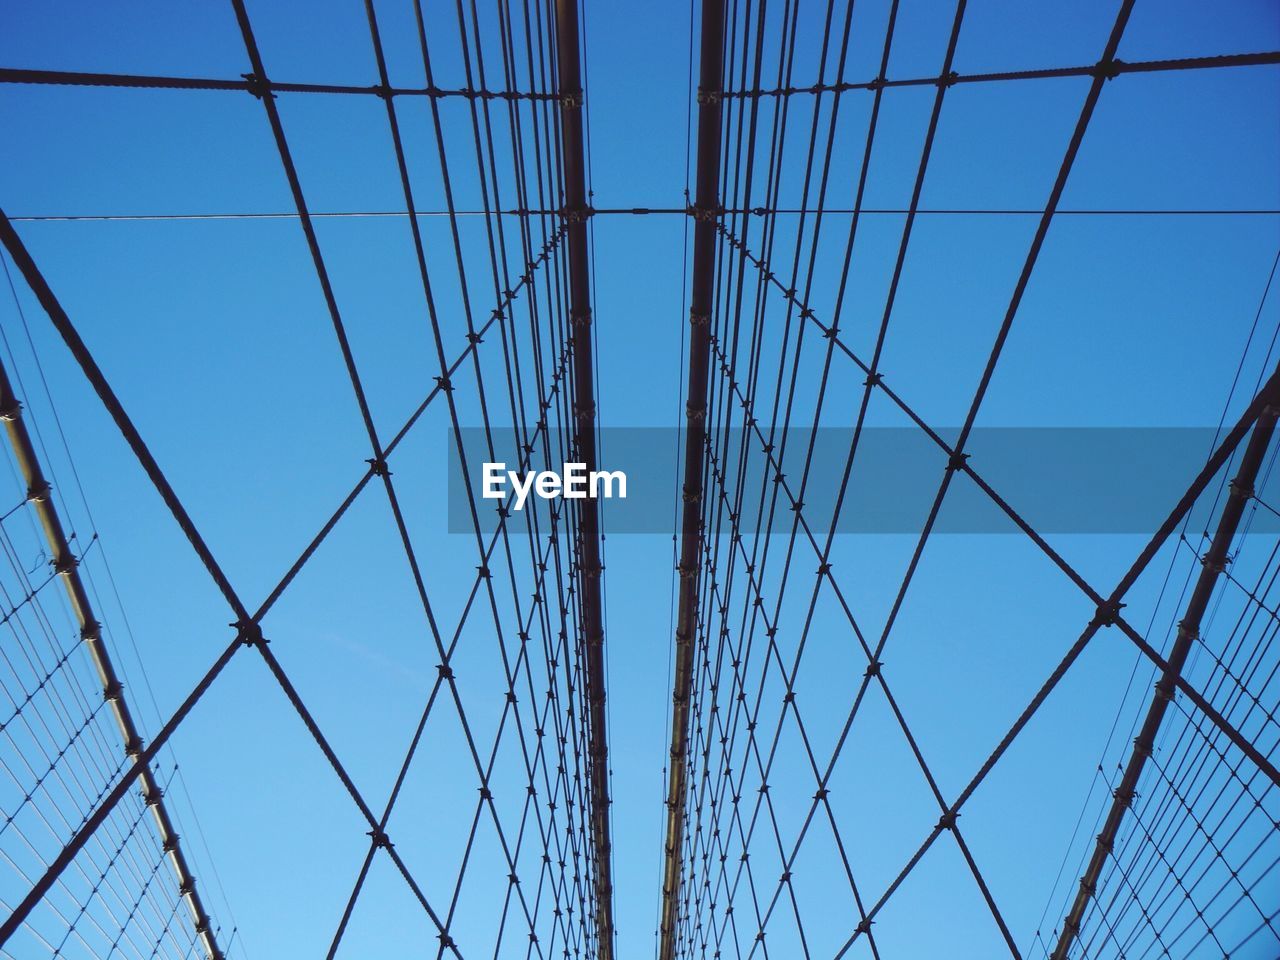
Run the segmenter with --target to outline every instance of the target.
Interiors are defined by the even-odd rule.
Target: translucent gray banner
[[[948,465],[947,451],[916,427],[876,427],[863,430],[838,514],[836,508],[853,437],[850,428],[760,430],[772,449],[753,431],[732,430],[713,437],[715,469],[724,477],[708,486],[708,495],[726,516],[733,510],[742,533],[789,531],[795,519],[793,498],[800,499],[802,515],[813,534],[838,533],[910,534],[921,530]],[[1218,439],[1214,428],[1053,428],[975,428],[966,445],[969,466],[1039,533],[1140,534],[1156,530],[1204,464]],[[596,482],[606,533],[671,534],[678,525],[684,434],[673,428],[620,427],[601,430],[599,470],[613,474]],[[485,532],[495,530],[502,506],[523,530],[522,516],[564,498],[566,472],[571,495],[590,490],[591,478],[577,475],[571,449],[558,430],[538,437],[532,457],[524,455],[511,429],[495,429],[490,439],[481,427],[461,430],[470,488]],[[1012,533],[1018,528],[970,476],[956,474],[934,527],[937,533]],[[448,531],[462,533],[474,530],[456,437],[448,432]],[[1215,483],[1191,512],[1191,530],[1204,529],[1213,510]],[[1249,527],[1252,532],[1280,533],[1276,514],[1259,508]],[[1272,504],[1270,472],[1257,491],[1262,500]],[[958,428],[938,431],[948,445],[955,446]],[[619,472],[625,475],[625,497],[620,495]],[[549,473],[542,481],[528,471]]]

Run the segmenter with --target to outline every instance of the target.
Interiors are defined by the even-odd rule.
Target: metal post
[[[583,97],[579,45],[578,0],[557,0],[555,6],[560,113],[563,145],[564,217],[567,233],[574,396],[575,441],[578,459],[590,471],[597,469],[596,429],[589,242],[587,231],[586,155],[582,109]],[[588,498],[578,501],[578,562],[589,722],[591,829],[595,858],[597,952],[601,960],[613,960],[613,933],[608,742],[606,725],[601,582],[600,524],[596,500]]]
[[[1079,934],[1085,913],[1093,897],[1107,859],[1111,855],[1118,832],[1135,796],[1138,783],[1194,643],[1198,639],[1201,622],[1218,580],[1228,561],[1228,553],[1248,502],[1254,494],[1253,486],[1275,429],[1278,411],[1273,393],[1257,419],[1220,517],[1215,533],[1167,660],[1167,665],[1155,687],[1146,716],[1113,797],[1113,801],[1052,955],[1052,960],[1066,960],[1069,950]]]
[[[125,755],[134,761],[142,754],[143,745],[126,700],[78,568],[78,559],[71,550],[22,415],[22,405],[14,393],[4,365],[0,360],[0,418],[4,423],[18,465],[51,552],[53,568],[61,577],[84,642],[102,685],[103,697],[109,703],[121,735]],[[143,765],[137,780],[144,801],[151,811],[162,847],[170,862],[181,896],[186,902],[196,932],[210,960],[222,960],[224,955],[217,944],[211,921],[200,896],[167,810],[162,791],[148,766]]]

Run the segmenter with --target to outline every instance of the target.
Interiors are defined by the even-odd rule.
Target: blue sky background
[[[365,470],[366,442],[300,230],[292,220],[19,223],[22,236],[236,586],[253,606]],[[1055,221],[978,423],[993,426],[1214,426],[1247,404],[1280,317],[1275,297],[1258,309],[1280,245],[1280,217],[1271,216],[1063,217]],[[247,957],[322,956],[367,843],[364,826],[260,662],[238,659],[172,741]],[[8,86],[0,88],[0,204],[9,215],[288,212],[291,200],[260,104],[246,94]],[[886,670],[947,795],[959,791],[1091,616],[1090,604],[1028,543],[1012,535],[936,537],[885,655]],[[267,620],[267,636],[357,782],[381,805],[435,669],[383,498],[364,496]],[[1063,208],[1280,209],[1280,67],[1124,76],[1106,85],[1063,200]],[[22,284],[17,289],[145,665],[154,706],[118,636],[147,728],[166,718],[229,639],[224,604]],[[1025,949],[1035,931],[1135,662],[1123,637],[1101,635],[964,814],[968,837]],[[651,952],[658,898],[669,697],[671,538],[659,535],[609,539],[607,585],[616,913],[620,957]],[[1035,228],[1035,217],[927,216],[916,223],[883,363],[887,379],[934,426],[961,423]],[[590,6],[585,16],[593,198],[597,206],[682,206],[685,183],[690,11],[677,3]],[[601,423],[664,427],[681,422],[685,218],[655,215],[594,220]],[[0,19],[0,65],[235,78],[249,69],[229,4],[68,3],[6,4]],[[923,198],[924,207],[1042,207],[1090,81],[1077,78],[959,86],[948,92]],[[319,235],[380,430],[393,431],[431,385],[431,347],[404,220],[321,220]],[[280,95],[280,110],[312,210],[398,210],[404,205],[378,98]],[[882,704],[873,707],[832,785],[856,831],[861,885],[878,895],[938,818]],[[1117,4],[972,1],[955,58],[960,73],[1092,63],[1102,50]],[[939,843],[877,924],[884,955],[987,957],[1003,949],[953,846]],[[268,72],[277,80],[372,84],[376,76],[361,3],[249,4]],[[1280,45],[1280,14],[1266,2],[1139,2],[1118,54],[1124,61],[1271,50]],[[447,419],[437,404],[407,441],[393,468],[446,621],[475,562],[470,541],[447,533],[443,485]],[[417,763],[391,828],[400,849],[450,889],[459,840],[450,812],[473,792],[445,725]],[[898,208],[908,201],[933,90],[886,92],[866,204]],[[816,737],[832,740],[862,666],[830,604],[823,605],[799,681]],[[354,920],[346,956],[411,956],[432,933],[387,862],[378,863]],[[915,538],[848,535],[837,542],[837,565],[860,618],[877,636]],[[861,228],[842,329],[854,350],[870,352],[901,228],[900,216],[869,217]],[[953,8],[928,0],[902,3],[890,77],[937,73]],[[810,899],[816,956],[854,927],[817,844],[796,871]],[[1063,537],[1054,545],[1105,593],[1141,548],[1141,537]],[[832,196],[851,201],[871,95],[855,91],[843,100]],[[401,104],[419,207],[443,206],[425,104]],[[378,3],[394,82],[421,84],[408,3]],[[858,2],[849,79],[873,78],[887,4]],[[1162,641],[1177,609],[1154,599],[1173,554],[1165,552],[1129,602],[1134,621]],[[462,689],[487,704],[485,621],[476,619],[460,645]],[[813,303],[828,317],[848,218],[829,216]],[[0,321],[28,387],[38,380],[18,314],[5,296]],[[862,377],[844,365],[823,425],[850,424]],[[460,916],[457,940],[484,943],[492,904],[477,893]],[[429,3],[429,30],[440,30],[441,86],[463,82],[448,56],[451,9]],[[819,5],[803,4],[799,75],[812,76]],[[425,223],[444,278],[454,271],[445,221]],[[465,223],[469,269],[486,276],[482,223]],[[479,205],[462,161],[453,165],[461,207]],[[808,586],[790,593],[782,622],[800,622]],[[444,108],[467,157],[463,107]],[[791,748],[781,782],[808,778]],[[34,417],[52,422],[41,395],[27,390]],[[878,399],[870,422],[902,422]],[[68,503],[76,528],[89,526],[81,506]]]

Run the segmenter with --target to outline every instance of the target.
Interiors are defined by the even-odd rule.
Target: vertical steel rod
[[[123,741],[123,751],[131,760],[141,755],[143,745],[124,694],[78,568],[78,559],[71,549],[23,417],[21,403],[14,393],[4,363],[0,360],[0,414],[18,465],[51,553],[53,567],[61,577],[84,642],[102,685],[102,695],[109,704]],[[137,779],[144,802],[152,813],[163,850],[171,864],[181,898],[185,900],[196,932],[210,960],[221,960],[224,956],[217,943],[210,918],[199,894],[163,798],[163,792],[148,766],[143,765]]]
[[[596,427],[589,240],[587,230],[588,207],[579,26],[577,0],[555,0],[558,86],[563,145],[564,211],[567,235],[574,398],[575,441],[578,458],[589,472],[597,469]],[[597,955],[602,960],[613,960],[613,929],[608,743],[606,723],[601,579],[600,522],[595,499],[578,500],[578,563],[589,718],[588,743],[590,757],[591,831],[595,860]]]
[[[1230,483],[1228,496],[1200,573],[1182,619],[1164,671],[1155,686],[1146,716],[1113,797],[1112,803],[1052,955],[1052,960],[1066,960],[1070,949],[1080,932],[1083,920],[1126,814],[1135,798],[1137,786],[1193,645],[1198,638],[1202,619],[1217,583],[1228,562],[1228,554],[1248,502],[1254,495],[1254,484],[1274,432],[1278,412],[1273,395],[1258,417],[1234,479]]]

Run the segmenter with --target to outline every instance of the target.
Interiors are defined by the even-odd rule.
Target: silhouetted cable
[[[1133,801],[1136,788],[1175,689],[1175,676],[1181,674],[1195,638],[1199,636],[1202,618],[1220,574],[1228,560],[1228,554],[1275,427],[1276,410],[1268,409],[1263,411],[1254,427],[1199,578],[1179,627],[1177,641],[1168,657],[1169,665],[1158,684],[1122,778],[1114,791],[1114,800],[1073,904],[1063,923],[1062,932],[1053,952],[1053,960],[1064,960],[1080,928],[1082,917],[1092,899],[1101,869],[1110,853],[1120,826]]]
[[[190,91],[243,91],[258,97],[283,93],[347,94],[381,97],[423,97],[433,100],[452,98],[476,100],[526,100],[553,99],[551,95],[517,91],[489,90],[481,88],[443,89],[434,87],[410,88],[382,85],[363,86],[269,81],[261,75],[248,75],[240,79],[219,79],[98,73],[0,68],[0,83],[40,84]]]
[[[9,217],[12,223],[143,222],[294,220],[300,216],[295,212],[229,212],[196,213],[50,214]],[[1280,216],[1280,209],[1258,208],[1179,208],[1153,209],[1093,208],[1089,209],[1059,209],[1055,216],[1124,216],[1135,217],[1194,216]],[[498,210],[416,210],[412,216],[424,218],[467,217],[514,217],[524,220],[534,217],[560,217],[566,212],[561,209],[517,208]],[[916,216],[1042,216],[1043,210],[1012,208],[919,208],[914,211]],[[589,216],[620,216],[676,215],[693,218],[694,213],[687,207],[600,207],[590,206]],[[393,210],[310,212],[312,220],[337,219],[408,219],[409,213]],[[825,215],[900,216],[912,212],[907,208],[842,208],[828,207],[823,210]],[[722,214],[749,214],[753,216],[796,215],[809,212],[803,208],[776,208],[754,207],[749,209],[724,209]]]
[[[126,754],[135,758],[133,774],[149,798],[162,839],[174,848],[169,852],[180,883],[191,902],[197,930],[211,956],[221,956],[182,852],[176,845],[175,834],[148,765],[150,758],[142,759],[141,742],[128,709],[123,700],[115,670],[101,640],[100,628],[76,569],[77,561],[69,548],[59,520],[48,497],[48,484],[44,479],[6,375],[0,367],[0,405],[16,453],[54,555],[55,570],[64,576],[71,602],[104,685],[104,698],[110,701],[124,740]],[[0,211],[0,238],[74,351],[84,351],[78,337],[53,314],[61,312],[7,220]],[[0,929],[0,946],[9,939],[56,876],[53,864],[45,876]],[[228,594],[229,586],[188,519],[183,526],[214,577]],[[171,501],[185,517],[171,489],[148,453],[143,467],[154,467],[153,478],[165,499]],[[76,853],[69,845],[56,861],[59,873]],[[136,450],[146,451],[135,431],[129,441],[138,440]],[[92,368],[104,388],[106,384],[94,364]]]
[[[680,562],[680,585],[675,642],[676,646],[664,868],[662,922],[660,926],[659,960],[675,960],[676,940],[682,873],[680,859],[683,846],[688,746],[689,702],[697,625],[698,577],[701,560],[701,529],[707,384],[710,361],[710,316],[713,305],[712,274],[716,249],[715,210],[719,205],[722,71],[724,51],[725,10],[722,0],[703,0],[701,22],[696,188],[695,207],[702,212],[694,228],[684,472]]]
[[[257,624],[302,569],[366,485],[376,475],[373,465],[286,573],[257,612],[232,625],[238,629],[234,638],[128,769],[100,799],[92,814],[82,823],[57,856],[48,863],[44,873],[0,927],[0,948],[8,941],[109,816],[207,690],[241,646],[265,643]],[[0,211],[0,239],[53,322],[172,513],[232,605],[237,610],[243,609],[181,504],[89,352],[8,221]],[[418,408],[384,450],[386,456],[400,442],[431,400],[441,391],[437,387]],[[471,341],[457,362],[461,362],[476,346]]]
[[[556,100],[556,94],[506,90],[387,87],[269,81],[255,77],[229,79],[141,75],[10,68],[0,68],[0,82],[27,84],[89,86],[146,89],[226,91],[290,93],[341,94],[377,96],[418,96],[432,99],[459,98],[478,100]],[[729,90],[722,93],[726,99],[747,99],[817,93],[962,83],[980,83],[1106,75],[1117,76],[1128,74],[1261,65],[1280,63],[1280,51],[1132,62],[1112,61],[1071,67],[893,79],[889,78],[827,86],[792,87],[763,90]]]

